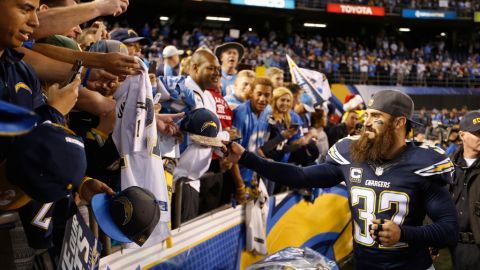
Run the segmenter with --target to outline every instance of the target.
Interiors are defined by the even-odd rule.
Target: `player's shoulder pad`
[[[430,176],[453,172],[454,166],[449,157],[445,156],[445,151],[439,147],[423,145],[418,147],[414,153],[415,158],[412,159],[417,169],[414,172],[415,174],[426,177]]]
[[[349,149],[351,144],[354,140],[358,140],[359,136],[351,136],[343,138],[336,143],[329,149],[327,158],[328,156],[332,161],[341,165],[346,165],[351,164],[350,159],[350,151]]]

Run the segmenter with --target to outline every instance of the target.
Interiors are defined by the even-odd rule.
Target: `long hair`
[[[288,88],[284,87],[279,87],[275,89],[274,88],[272,102],[271,104],[272,108],[272,116],[275,121],[283,121],[287,129],[288,127],[289,129],[291,122],[290,109],[292,108],[293,104],[293,95],[291,91]],[[284,95],[289,95],[292,101],[291,106],[287,112],[285,113],[280,112],[276,106],[277,100]]]

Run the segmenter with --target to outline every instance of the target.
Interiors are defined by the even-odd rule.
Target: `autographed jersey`
[[[117,117],[112,137],[114,142],[121,157],[121,186],[122,190],[131,186],[139,186],[149,190],[153,193],[158,201],[161,213],[159,223],[144,246],[150,246],[164,240],[169,234],[169,230],[167,225],[170,220],[170,212],[168,202],[168,195],[166,181],[160,151],[153,104],[152,92],[152,88],[147,71],[145,66],[141,74],[134,76],[130,76],[126,79],[115,93]]]
[[[367,162],[358,163],[351,160],[349,148],[355,137],[348,137],[341,140],[331,147],[328,153],[327,162],[334,164],[341,170],[350,195],[349,199],[352,216],[354,245],[355,255],[364,265],[359,266],[358,269],[426,269],[432,264],[427,247],[419,245],[415,246],[400,242],[392,247],[385,247],[378,243],[371,237],[368,229],[373,219],[388,219],[400,225],[422,226],[426,214],[425,201],[427,187],[434,181],[443,185],[450,182],[451,172],[455,169],[450,159],[443,155],[443,150],[438,148],[418,147],[411,143],[407,143],[406,149],[394,159],[380,164],[375,164]]]

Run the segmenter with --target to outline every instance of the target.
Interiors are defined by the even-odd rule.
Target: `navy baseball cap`
[[[44,122],[25,135],[14,138],[12,147],[7,158],[7,177],[10,183],[18,186],[31,198],[41,203],[55,202],[69,194],[72,189],[78,187],[85,175],[87,165],[85,151],[83,142],[81,138],[74,135],[74,133],[65,127],[49,122]]]
[[[194,141],[202,145],[208,146],[219,147],[223,146],[221,139],[217,137],[219,132],[220,127],[220,123],[218,118],[216,114],[207,109],[203,108],[192,110],[186,113],[180,124],[180,128],[181,130],[189,133],[189,137]]]
[[[463,131],[474,133],[480,131],[480,111],[471,111],[469,112],[463,116],[460,122],[460,130]]]
[[[142,45],[150,43],[148,39],[144,37],[140,37],[133,29],[123,28],[119,28],[110,32],[110,35],[111,39],[120,41],[125,44],[140,42]]]
[[[104,193],[95,195],[92,199],[91,203],[92,209],[98,224],[104,233],[114,240],[124,243],[129,243],[134,242],[140,246],[143,245],[155,228],[159,221],[160,217],[160,209],[157,201],[153,193],[143,188],[136,186],[132,186],[122,191],[114,196],[110,196]]]
[[[36,125],[38,118],[34,112],[10,103],[4,101],[0,101],[0,136],[15,136],[27,133]]]
[[[378,92],[369,100],[368,104],[368,108],[377,110],[391,115],[395,117],[403,116],[407,118],[407,120],[413,124],[421,126],[423,125],[412,120],[414,111],[414,103],[412,99],[406,94],[400,91],[394,90],[384,90]]]

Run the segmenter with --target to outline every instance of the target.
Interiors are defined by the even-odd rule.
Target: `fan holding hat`
[[[221,63],[221,70],[222,75],[221,82],[221,87],[222,97],[232,92],[232,91],[228,89],[232,88],[238,71],[237,67],[239,62],[243,57],[245,50],[244,46],[242,44],[235,42],[228,42],[223,44],[216,47],[214,51],[215,54]]]

